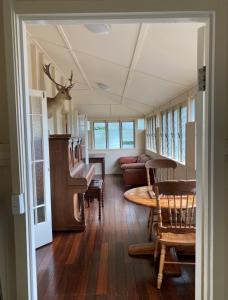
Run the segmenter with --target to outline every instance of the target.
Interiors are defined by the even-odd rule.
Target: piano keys
[[[94,175],[94,165],[90,164],[85,164],[82,159],[82,153],[80,143],[81,142],[79,138],[72,138],[71,135],[49,135],[50,170],[51,186],[52,217],[53,231],[82,231],[85,229],[84,206],[84,195]]]

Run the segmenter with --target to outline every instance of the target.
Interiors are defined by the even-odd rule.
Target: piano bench
[[[87,191],[85,193],[85,200],[87,200],[88,204],[88,208],[90,200],[95,199],[97,199],[99,204],[99,221],[101,218],[101,205],[103,208],[104,204],[103,197],[104,199],[103,190],[103,180],[101,179],[93,179],[90,184]]]

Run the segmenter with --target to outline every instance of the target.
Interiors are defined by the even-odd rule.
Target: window
[[[189,110],[190,110],[189,113],[189,120],[190,122],[194,122],[195,120],[195,116],[196,118],[195,113],[195,108],[196,104],[195,99],[193,99],[190,101]]]
[[[180,110],[180,129],[181,137],[180,135],[181,149],[181,154],[180,161],[184,163],[185,163],[186,149],[186,132],[187,114],[187,106],[182,106]]]
[[[131,149],[135,147],[135,125],[134,121],[126,121],[122,122],[118,121],[97,121],[93,123],[93,138],[94,144],[93,142],[94,149],[100,150],[109,149],[121,149],[119,148],[127,149]]]
[[[104,122],[94,122],[94,148],[97,149],[106,149],[106,123]]]
[[[119,149],[120,147],[120,126],[119,122],[108,122],[108,148],[111,149]]]
[[[178,108],[174,110],[173,115],[173,127],[174,145],[174,149],[173,158],[178,161],[180,160],[180,141],[179,124],[179,110]]]
[[[168,157],[172,158],[173,150],[173,122],[172,120],[173,116],[172,111],[171,109],[168,113],[167,128],[167,153]]]
[[[156,119],[157,119],[155,115],[146,120],[146,132],[147,144],[147,148],[151,150],[156,151],[156,127],[157,129],[156,123]]]
[[[133,148],[134,148],[134,122],[130,121],[126,122],[122,122],[122,148],[126,149]]]
[[[153,116],[152,121],[152,150],[156,151],[156,127],[157,129],[156,122],[156,116]]]
[[[145,130],[145,120],[143,119],[138,119],[138,123],[137,126],[138,124],[137,129],[140,130]]]
[[[185,103],[178,105],[166,110],[159,113],[159,118],[156,118],[156,116],[150,117],[146,119],[146,138],[147,143],[146,145],[147,149],[152,150],[156,150],[159,146],[159,153],[164,156],[168,157],[185,164],[186,162],[186,126],[187,122],[195,122],[196,106],[196,101],[194,98]],[[160,138],[159,145],[156,145],[156,130],[157,126],[160,130]]]
[[[167,156],[167,114],[168,113],[164,112],[162,114],[162,131],[161,136],[162,134],[161,139],[162,145],[161,149],[162,155]]]

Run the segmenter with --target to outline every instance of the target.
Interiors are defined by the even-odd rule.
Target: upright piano
[[[53,231],[83,231],[85,228],[84,205],[84,195],[94,175],[94,165],[90,164],[85,164],[82,158],[82,151],[80,142],[80,138],[74,138],[67,134],[49,135],[50,170],[51,188],[52,216]]]

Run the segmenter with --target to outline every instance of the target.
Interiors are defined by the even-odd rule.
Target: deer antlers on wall
[[[47,76],[55,85],[58,92],[57,93],[55,96],[56,97],[49,97],[47,98],[48,112],[48,117],[51,118],[56,110],[63,110],[64,108],[64,101],[67,100],[71,100],[72,98],[70,94],[70,91],[74,85],[73,80],[73,73],[71,70],[70,78],[68,79],[70,83],[67,87],[67,85],[63,85],[56,82],[50,73],[50,69],[51,63],[50,64],[46,64],[42,66],[42,68],[44,72]]]

